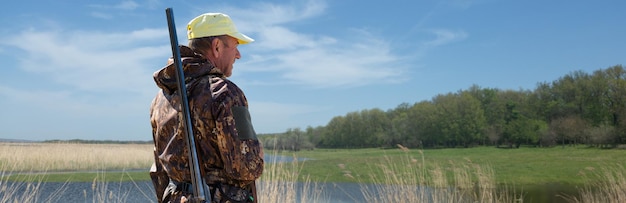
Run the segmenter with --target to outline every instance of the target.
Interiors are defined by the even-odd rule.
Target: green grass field
[[[279,155],[292,156],[311,159],[304,163],[301,174],[309,174],[312,180],[339,182],[355,182],[356,179],[345,175],[348,170],[354,177],[359,175],[366,179],[365,175],[372,173],[372,166],[378,164],[384,164],[387,158],[398,162],[408,157],[425,163],[426,168],[432,168],[435,164],[444,167],[448,167],[469,162],[483,166],[489,166],[494,170],[497,183],[504,184],[518,184],[522,185],[533,184],[580,184],[586,182],[585,174],[607,167],[626,166],[626,150],[605,150],[593,148],[571,147],[502,149],[493,147],[478,147],[476,148],[438,149],[418,150],[411,150],[407,152],[397,149],[344,149],[340,150],[324,149],[317,149],[312,151],[290,152],[283,152]]]

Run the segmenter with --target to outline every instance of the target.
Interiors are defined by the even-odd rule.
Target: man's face
[[[224,37],[220,37],[219,39],[222,43],[218,46],[220,50],[220,56],[218,57],[215,65],[223,72],[226,77],[230,77],[232,75],[233,65],[237,59],[242,58],[238,50],[238,42],[235,38],[228,36]]]

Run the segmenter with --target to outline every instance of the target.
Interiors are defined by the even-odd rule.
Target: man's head
[[[201,54],[210,61],[228,77],[232,74],[232,70],[235,60],[240,58],[241,56],[237,48],[238,44],[246,44],[254,41],[253,39],[239,32],[238,31],[229,16],[221,13],[205,13],[191,20],[188,24],[187,29],[188,33],[189,45],[193,50]]]

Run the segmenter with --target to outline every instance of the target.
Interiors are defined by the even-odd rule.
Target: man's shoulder
[[[233,93],[243,93],[243,91],[231,80],[225,77],[221,76],[212,76],[210,80],[214,91],[227,91]]]
[[[245,95],[242,89],[238,87],[235,83],[227,78],[221,77],[211,79],[212,84],[212,88],[213,98],[220,102],[235,102],[237,106],[246,104],[246,100]]]

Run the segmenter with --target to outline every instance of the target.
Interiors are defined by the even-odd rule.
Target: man
[[[235,60],[241,58],[238,48],[238,44],[247,44],[254,40],[238,31],[229,16],[219,13],[205,13],[190,21],[187,27],[188,31],[189,46],[180,46],[181,55],[190,109],[192,126],[198,152],[200,168],[212,194],[212,202],[256,202],[255,180],[261,176],[264,164],[262,148],[251,125],[247,101],[243,91],[227,78],[231,75]],[[154,73],[154,79],[160,90],[152,102],[150,115],[153,132],[155,160],[150,172],[159,202],[186,202],[193,193],[184,128],[183,114],[181,110],[180,96],[177,90],[176,69],[171,58],[167,66]]]

